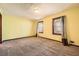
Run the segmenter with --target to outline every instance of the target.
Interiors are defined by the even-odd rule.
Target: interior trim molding
[[[71,44],[68,45],[70,46],[74,46],[79,47],[79,45]]]
[[[2,42],[13,40],[21,39],[25,38],[36,37],[36,35],[31,36],[23,37],[15,38],[4,40]]]
[[[38,37],[51,40],[54,41],[61,43],[63,42],[59,41],[53,39],[40,36],[33,35],[33,36],[22,37],[16,38],[5,40],[4,40],[0,43],[4,42],[14,40],[26,38],[34,37]],[[74,46],[79,47],[79,45],[71,44],[67,45],[70,46]]]
[[[38,36],[36,37],[38,37],[51,40],[62,43],[63,42],[59,41],[49,38]]]
[[[2,14],[0,12],[0,45],[2,42]]]
[[[38,36],[36,37],[38,37],[51,40],[62,43],[63,42],[59,41],[52,39],[44,37]],[[68,46],[74,46],[79,47],[79,45],[71,44],[67,45]]]

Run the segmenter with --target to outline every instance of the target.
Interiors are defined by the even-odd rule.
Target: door
[[[0,13],[0,43],[2,43],[2,15]]]

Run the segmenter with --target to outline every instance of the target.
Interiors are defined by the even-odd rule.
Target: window
[[[37,32],[42,33],[43,33],[43,21],[40,21],[39,23],[38,21]]]
[[[53,21],[53,34],[60,35],[64,35],[64,16],[62,16],[60,17],[54,18]]]

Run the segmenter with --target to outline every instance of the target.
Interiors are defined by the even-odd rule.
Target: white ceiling
[[[72,5],[74,4],[62,3],[5,3],[7,4],[3,3],[5,4],[0,4],[0,8],[2,8],[3,12],[6,14],[10,14],[14,15],[28,17],[26,18],[33,19],[37,19],[35,20],[41,19],[46,16],[49,15],[62,11],[65,9],[66,9]]]

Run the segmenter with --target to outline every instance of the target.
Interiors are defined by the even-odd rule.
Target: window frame
[[[57,17],[52,19],[53,20],[52,24],[53,22],[52,26],[53,24],[52,29],[53,27],[53,32],[52,32],[54,35],[64,35],[64,17],[66,16],[59,16],[61,17]],[[55,20],[59,20],[57,19],[61,19],[63,26],[62,24],[63,28],[62,26],[63,29],[63,33],[62,34],[60,33],[56,33],[54,29],[55,27]]]
[[[43,26],[43,21],[39,21],[37,25],[37,33],[43,33],[43,28],[42,28],[42,32],[38,32],[38,29],[39,23],[42,23],[42,27]]]

